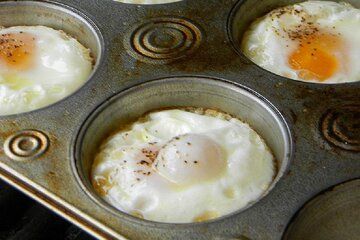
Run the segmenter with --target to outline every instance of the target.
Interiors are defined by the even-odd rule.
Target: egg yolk
[[[179,186],[185,186],[197,184],[204,181],[215,179],[223,173],[226,167],[226,160],[224,160],[220,146],[210,138],[206,136],[198,134],[187,134],[175,138],[168,142],[160,151],[154,163],[155,167],[159,174]]]
[[[290,55],[288,60],[290,65],[292,69],[300,71],[298,75],[302,80],[316,80],[321,82],[326,80],[332,76],[338,71],[340,66],[340,62],[337,56],[338,53],[343,53],[342,49],[343,45],[342,40],[337,35],[331,34],[317,34],[315,35],[311,35],[301,40],[299,45],[295,51]]]
[[[4,62],[10,69],[19,70],[26,70],[31,67],[34,53],[35,45],[35,37],[30,34],[22,32],[18,32],[20,33],[16,33],[2,34],[0,36],[0,61]]]

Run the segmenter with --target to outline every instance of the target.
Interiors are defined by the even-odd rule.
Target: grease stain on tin
[[[40,157],[44,153],[45,153],[49,146],[49,140],[47,136],[42,132],[35,130],[24,130],[16,133],[10,136],[5,140],[4,145],[4,152],[10,159],[18,161],[32,160]]]
[[[131,56],[140,61],[153,64],[167,64],[185,57],[191,54],[198,49],[202,41],[203,37],[201,30],[194,23],[189,20],[182,18],[164,17],[153,19],[138,26],[130,31],[124,39],[124,44],[127,51]]]
[[[329,110],[324,116],[321,125],[321,129],[324,137],[327,141],[336,146],[342,149],[350,151],[354,151],[359,152],[360,150],[360,105],[355,104],[349,105],[341,106],[337,108]]]

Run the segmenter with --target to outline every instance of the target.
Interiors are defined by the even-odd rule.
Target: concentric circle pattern
[[[7,138],[4,144],[4,150],[6,155],[10,158],[17,161],[30,160],[35,159],[41,156],[47,149],[49,145],[49,141],[47,136],[43,133],[39,131],[33,130],[25,130],[14,134]]]
[[[360,105],[348,105],[337,108],[329,110],[325,115],[323,119],[322,126],[322,131],[325,138],[331,143],[345,150],[354,151],[360,151]]]
[[[125,39],[125,46],[129,54],[139,60],[144,62],[156,64],[166,64],[187,56],[195,51],[199,46],[202,40],[202,34],[200,29],[193,23],[188,20],[180,18],[159,18],[142,24],[131,31]]]

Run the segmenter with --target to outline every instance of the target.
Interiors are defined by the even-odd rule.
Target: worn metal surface
[[[160,239],[240,239],[279,240],[293,216],[303,204],[320,192],[329,187],[360,176],[360,161],[358,153],[358,129],[359,83],[320,85],[293,81],[270,73],[256,66],[246,59],[233,44],[237,44],[242,32],[250,21],[277,6],[295,2],[288,0],[252,0],[242,1],[235,7],[237,0],[190,0],[162,5],[129,5],[106,0],[61,0],[59,4],[37,4],[21,1],[0,1],[0,25],[31,25],[42,24],[67,31],[92,50],[97,61],[94,73],[86,84],[76,93],[54,105],[29,113],[0,117],[0,176],[18,188],[99,238]],[[74,170],[76,163],[74,144],[81,128],[92,112],[101,104],[116,94],[149,80],[185,76],[196,82],[195,76],[202,76],[211,79],[221,79],[247,87],[263,96],[280,111],[291,130],[295,145],[294,156],[286,172],[266,196],[246,210],[212,222],[197,224],[161,224],[139,220],[115,212],[99,203],[86,192]],[[17,161],[7,155],[5,142],[11,140],[13,135],[28,129],[39,131],[46,136],[48,143],[47,150],[31,160]],[[204,103],[203,93],[189,98],[194,106]],[[177,78],[184,89],[192,89],[192,85]],[[356,7],[360,7],[360,1],[351,0]],[[351,113],[341,109],[351,107]],[[240,14],[231,14],[232,10],[238,13],[238,6]],[[187,34],[185,39],[181,34]],[[118,106],[118,112],[123,108]],[[348,149],[349,142],[352,147]]]
[[[324,116],[322,123],[322,131],[325,137],[328,141],[341,148],[347,150],[359,152],[360,150],[360,105],[354,105],[341,105],[336,108],[330,109]]]

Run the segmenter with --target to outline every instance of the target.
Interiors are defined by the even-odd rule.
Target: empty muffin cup
[[[215,109],[228,114],[250,125],[264,140],[274,156],[276,168],[273,179],[259,197],[242,208],[248,207],[268,193],[280,179],[288,167],[292,152],[292,139],[287,124],[279,112],[268,101],[251,90],[244,87],[213,79],[196,77],[175,77],[148,82],[131,88],[116,95],[104,103],[92,113],[83,125],[77,137],[74,152],[74,167],[75,173],[83,188],[96,202],[119,216],[125,216],[122,212],[117,210],[101,198],[92,185],[91,174],[95,156],[99,153],[100,146],[117,129],[125,127],[137,120],[145,114],[152,111],[174,109],[180,109],[191,107],[206,109]],[[209,213],[198,221],[213,219],[220,216],[213,216]],[[213,145],[201,138],[198,142]],[[145,159],[136,164],[146,164]],[[190,163],[197,165],[197,158]],[[167,145],[175,146],[176,142],[172,142]],[[172,141],[180,141],[180,138],[176,137]],[[191,146],[191,140],[187,140],[187,145]],[[141,218],[141,214],[130,213]],[[191,139],[188,135],[181,137]],[[198,175],[196,181],[202,180]],[[169,222],[165,219],[158,222]],[[233,212],[238,212],[242,209],[237,209]],[[150,151],[147,155],[152,156]],[[145,200],[141,199],[143,205]],[[199,139],[198,134],[195,139]]]

